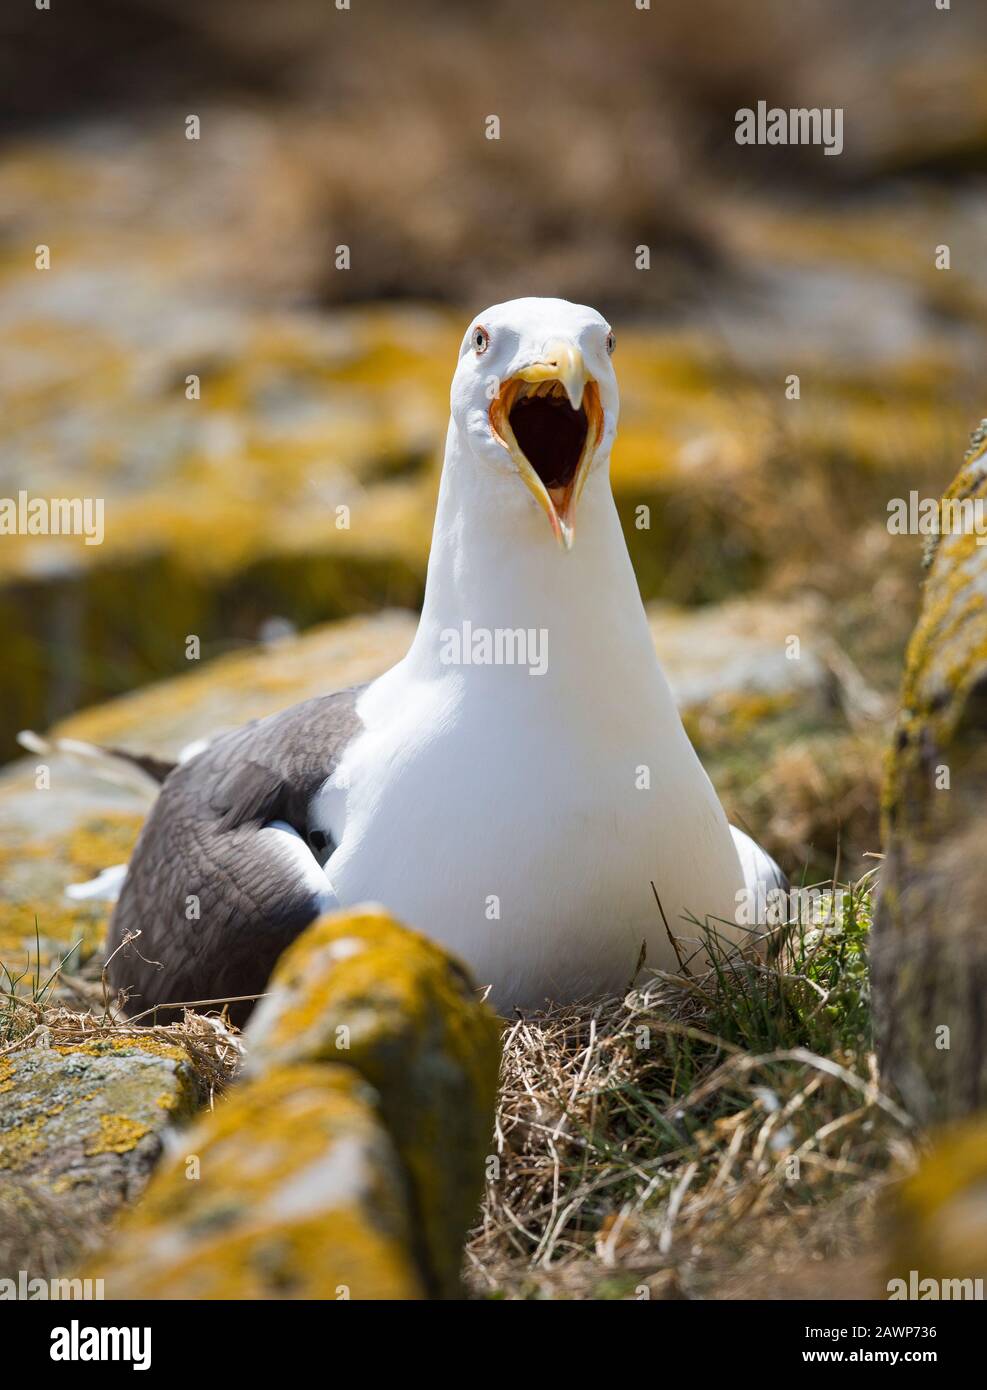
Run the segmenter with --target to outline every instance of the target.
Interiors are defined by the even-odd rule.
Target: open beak
[[[547,346],[542,357],[505,380],[488,413],[493,434],[513,459],[521,477],[545,511],[559,544],[568,551],[573,545],[576,508],[595,452],[603,434],[604,420],[597,382],[589,376],[581,352],[568,342],[561,341]]]

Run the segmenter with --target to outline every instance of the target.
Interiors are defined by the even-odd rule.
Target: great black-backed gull
[[[258,995],[284,947],[326,907],[374,901],[461,956],[502,1012],[623,990],[633,978],[645,945],[647,966],[675,967],[669,932],[696,938],[695,920],[710,919],[730,940],[739,940],[738,896],[782,881],[774,862],[729,821],[685,732],[655,651],[611,491],[608,467],[619,415],[612,329],[595,310],[557,299],[526,298],[492,307],[472,321],[460,348],[422,615],[409,654],[386,674],[363,687],[327,694],[222,736],[175,767],[147,764],[162,785],[124,876],[108,939],[110,982],[128,993],[132,1013],[176,1002]]]

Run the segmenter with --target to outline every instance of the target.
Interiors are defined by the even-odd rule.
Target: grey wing
[[[108,976],[112,987],[126,991],[130,1013],[189,1000],[220,999],[262,993],[280,952],[325,908],[331,895],[319,865],[328,847],[321,845],[318,860],[309,847],[308,807],[316,791],[330,775],[360,724],[355,708],[362,686],[311,700],[223,736],[167,776],[136,845],[110,926]],[[244,1021],[253,1005],[245,1003],[229,1007],[235,1023]]]

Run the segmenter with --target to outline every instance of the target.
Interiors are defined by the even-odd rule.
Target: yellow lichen
[[[983,1277],[987,1267],[987,1122],[981,1117],[948,1127],[934,1136],[933,1145],[915,1172],[903,1182],[893,1201],[892,1222],[894,1259],[889,1273],[898,1278],[913,1268],[921,1277],[946,1278]]]
[[[43,1115],[24,1121],[20,1124],[0,1132],[0,1167],[15,1170],[25,1165],[27,1161],[43,1151],[45,1144],[43,1133],[45,1119]]]
[[[122,1154],[131,1151],[143,1137],[150,1132],[150,1126],[125,1115],[101,1115],[99,1135],[89,1141],[85,1149],[86,1156],[94,1156],[104,1153]]]
[[[67,856],[72,865],[88,874],[94,874],[110,866],[128,860],[143,822],[141,815],[119,813],[114,815],[104,814],[97,818],[86,820],[73,831],[67,842]]]
[[[105,906],[82,903],[68,907],[53,901],[12,902],[0,899],[0,961],[14,974],[25,972],[19,988],[25,990],[35,969],[40,968],[47,976],[61,960],[68,959],[73,967],[86,960],[102,942],[108,918]],[[40,937],[42,955],[38,961],[36,941]]]
[[[888,755],[882,804],[886,837],[908,824],[918,829],[936,817],[944,818],[939,833],[947,833],[946,820],[956,812],[958,799],[930,796],[929,766],[949,764],[952,744],[961,728],[968,694],[987,671],[987,601],[976,585],[976,576],[984,571],[985,557],[974,531],[938,535],[930,548],[931,559],[922,609],[907,651],[901,695],[901,710],[896,735]],[[965,463],[944,497],[953,500],[987,498],[987,479],[982,462],[987,443],[983,427],[975,435]]]
[[[104,1036],[90,1041],[65,1045],[56,1045],[52,1050],[62,1055],[84,1055],[99,1057],[121,1053],[145,1053],[179,1063],[188,1063],[188,1054],[179,1046],[150,1036],[146,1038]]]
[[[411,1251],[411,1233],[400,1172],[392,1147],[375,1114],[372,1093],[351,1069],[321,1065],[275,1068],[261,1079],[237,1087],[185,1137],[184,1149],[201,1159],[201,1176],[190,1182],[183,1156],[156,1174],[141,1204],[119,1228],[108,1263],[98,1271],[109,1293],[144,1298],[416,1298],[423,1293]]]

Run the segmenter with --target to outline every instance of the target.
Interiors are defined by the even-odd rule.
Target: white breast
[[[344,906],[372,898],[467,961],[502,1010],[623,989],[630,983],[644,941],[649,965],[672,967],[675,961],[650,884],[654,881],[670,924],[693,938],[683,914],[732,918],[743,875],[725,817],[670,705],[660,712],[651,705],[631,711],[615,694],[607,706],[571,703],[565,721],[552,720],[551,700],[519,685],[513,711],[509,681],[458,672],[430,683],[395,671],[390,716],[355,740],[341,769],[348,792],[328,791],[317,818],[335,808],[336,824],[327,826],[339,846],[325,869],[337,897]]]
[[[340,903],[374,900],[463,957],[502,1011],[623,989],[630,981],[644,940],[649,964],[672,966],[674,958],[651,886],[655,882],[670,926],[695,936],[682,914],[712,915],[732,924],[744,881],[736,847],[715,794],[687,739],[655,654],[605,471],[589,477],[581,504],[579,538],[568,555],[553,545],[542,516],[523,489],[503,489],[464,453],[450,430],[422,616],[409,656],[365,692],[357,706],[365,730],[348,748],[336,782],[317,797],[311,813],[338,845],[325,869]],[[548,646],[542,675],[515,665],[446,664],[442,637],[467,622],[475,629],[533,628]]]

